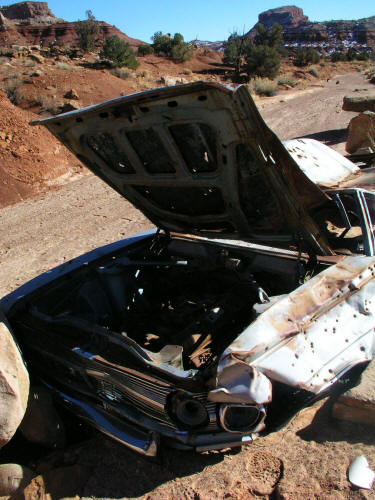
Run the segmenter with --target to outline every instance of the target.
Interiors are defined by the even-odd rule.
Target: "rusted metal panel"
[[[219,363],[217,383],[220,387],[220,381],[227,366],[238,362],[237,371],[232,369],[233,374],[240,379],[243,377],[239,369],[245,363],[272,380],[276,380],[291,386],[305,389],[317,394],[350,367],[360,362],[372,359],[375,355],[375,257],[345,257],[340,263],[322,272],[287,296],[283,297],[256,319],[229,347],[223,354]],[[263,392],[254,396],[249,394],[249,398],[262,399]],[[236,386],[236,380],[231,380],[228,386]]]

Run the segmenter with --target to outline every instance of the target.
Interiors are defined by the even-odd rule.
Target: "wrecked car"
[[[234,90],[218,84],[199,82],[116,98],[91,107],[34,122],[45,126],[67,146],[87,167],[138,208],[157,226],[154,230],[99,248],[40,276],[3,298],[0,302],[34,377],[38,377],[68,409],[106,434],[145,455],[156,455],[159,439],[176,447],[201,451],[231,447],[249,442],[297,401],[308,401],[326,392],[352,368],[375,357],[375,261],[373,225],[375,218],[374,169],[363,169],[318,142],[299,138],[282,144],[262,119],[245,85]]]

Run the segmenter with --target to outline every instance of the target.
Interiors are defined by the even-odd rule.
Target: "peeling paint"
[[[351,366],[372,359],[375,355],[375,340],[374,336],[375,318],[375,257],[359,257],[347,257],[337,264],[329,268],[287,296],[283,297],[257,318],[229,347],[222,356],[219,363],[217,380],[219,389],[224,379],[228,387],[236,387],[242,383],[248,372],[248,366],[253,369],[254,378],[248,385],[248,402],[264,401],[265,383],[256,385],[255,379],[260,379],[259,373],[290,386],[304,389],[317,394]],[[228,373],[233,374],[233,379],[228,381]],[[247,392],[242,388],[242,396]],[[233,401],[239,396],[235,395]]]

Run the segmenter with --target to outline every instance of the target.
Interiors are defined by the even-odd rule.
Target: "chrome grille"
[[[126,371],[121,373],[121,382],[116,381],[116,385],[106,377],[98,377],[99,373],[94,376],[91,373],[91,379],[95,379],[98,394],[101,398],[108,399],[112,402],[116,403],[127,402],[133,405],[136,409],[171,429],[178,430],[178,428],[170,418],[165,410],[165,406],[168,395],[177,389],[172,386],[144,376],[134,371]],[[212,431],[217,429],[216,414],[216,404],[211,402],[207,402],[207,396],[205,392],[192,395],[204,404],[210,417],[210,422],[205,428]]]

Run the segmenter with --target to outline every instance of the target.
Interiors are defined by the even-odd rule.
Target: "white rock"
[[[0,311],[0,448],[6,444],[11,439],[18,427],[24,415],[27,405],[29,390],[29,376],[17,345],[11,333],[9,325]]]

